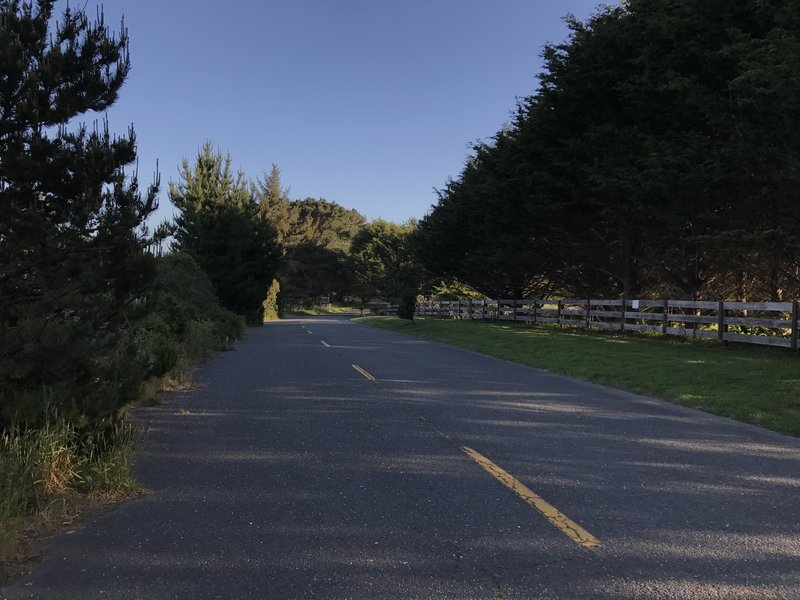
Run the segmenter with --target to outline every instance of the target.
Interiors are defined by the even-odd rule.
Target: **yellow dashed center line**
[[[486,471],[514,492],[528,504],[537,510],[554,525],[577,544],[585,548],[592,548],[600,546],[600,541],[579,525],[570,519],[534,492],[528,488],[513,476],[484,456],[469,447],[460,448],[473,460]]]
[[[324,341],[321,340],[321,344],[325,347],[328,348],[332,347],[329,344]]]
[[[376,381],[376,378],[362,368],[355,364],[352,365],[352,369],[353,368],[362,375],[366,378],[371,381]]]

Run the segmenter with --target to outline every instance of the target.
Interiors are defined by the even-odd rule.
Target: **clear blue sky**
[[[177,179],[182,158],[192,159],[206,139],[233,157],[233,165],[255,179],[276,162],[292,198],[323,197],[359,211],[370,219],[381,218],[397,221],[423,217],[436,200],[433,190],[459,174],[472,142],[492,136],[509,119],[517,97],[527,96],[536,89],[543,44],[565,40],[567,30],[561,18],[568,12],[583,20],[601,3],[596,0],[280,0],[269,3],[246,0],[108,0],[103,4],[107,23],[117,30],[123,13],[131,40],[132,71],[119,100],[108,112],[111,132],[122,133],[133,123],[138,139],[140,181],[150,182],[158,159],[162,180],[160,220],[174,213],[166,195],[167,181]],[[86,8],[93,15],[95,5],[91,0]]]

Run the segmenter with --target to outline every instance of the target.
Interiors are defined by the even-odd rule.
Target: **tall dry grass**
[[[18,424],[0,432],[0,560],[16,546],[21,528],[35,515],[45,513],[54,505],[80,495],[127,495],[137,490],[137,484],[132,474],[134,425],[123,421],[101,423],[93,427],[91,431],[64,420],[56,419],[40,427],[30,429]]]

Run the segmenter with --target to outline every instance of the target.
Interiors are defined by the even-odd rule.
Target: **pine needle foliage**
[[[258,206],[243,173],[233,174],[230,154],[224,157],[207,141],[197,155],[193,165],[184,159],[179,182],[169,182],[169,198],[181,212],[175,220],[173,249],[190,255],[208,276],[223,306],[237,314],[243,315],[249,324],[256,325],[262,322],[263,285],[275,275],[279,253],[275,228],[258,214]]]
[[[138,358],[136,326],[150,310],[143,294],[154,278],[155,260],[147,251],[151,240],[143,223],[156,207],[157,182],[142,193],[136,177],[126,178],[125,167],[136,161],[135,136],[132,129],[124,136],[111,136],[107,124],[72,125],[82,115],[104,111],[114,103],[130,69],[127,32],[112,33],[104,22],[102,11],[93,23],[81,8],[67,7],[54,27],[53,1],[24,2],[1,0],[0,5],[0,245],[0,428],[18,418],[32,425],[44,423],[46,411],[55,408],[66,418],[107,419],[136,395],[146,367]],[[51,407],[44,406],[41,392],[48,388]]]

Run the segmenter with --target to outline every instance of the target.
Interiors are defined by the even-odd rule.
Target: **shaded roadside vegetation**
[[[130,408],[136,404],[158,402],[160,392],[192,386],[191,369],[198,361],[230,346],[243,332],[243,319],[220,306],[208,277],[188,255],[176,253],[158,258],[156,279],[145,295],[152,309],[132,333],[136,340],[136,361],[146,365],[143,378],[131,393],[131,401],[113,413],[95,419],[76,412],[62,412],[53,390],[44,385],[40,402],[46,412],[38,420],[9,419],[0,435],[0,576],[17,561],[27,556],[20,545],[27,529],[34,532],[49,522],[60,523],[92,506],[103,506],[142,492],[132,473],[136,426],[127,418]],[[59,393],[69,393],[65,387]]]
[[[20,566],[34,554],[38,540],[71,523],[81,513],[110,505],[139,492],[140,488],[132,476],[134,425],[118,419],[101,429],[96,426],[89,431],[65,419],[53,418],[35,429],[17,425],[7,427],[0,436],[0,583],[17,573]]]
[[[633,392],[656,397],[800,437],[800,397],[797,393],[800,382],[796,356],[786,350],[739,345],[723,346],[714,342],[664,338],[656,336],[559,329],[555,326],[533,326],[477,321],[418,318],[415,326],[394,317],[362,317],[358,322],[460,347],[514,362]]]
[[[219,291],[190,254],[159,255],[166,228],[151,232],[145,222],[157,207],[158,178],[144,191],[126,170],[136,160],[136,139],[132,129],[124,136],[112,136],[106,123],[89,128],[74,121],[86,114],[101,113],[114,103],[130,69],[127,31],[112,32],[101,19],[91,21],[83,9],[67,8],[56,24],[53,1],[20,2],[0,0],[0,237],[0,572],[18,557],[22,534],[50,521],[59,525],[91,505],[120,499],[139,490],[131,472],[135,428],[126,418],[133,403],[152,399],[160,388],[186,384],[192,364],[215,350],[223,349],[243,333],[243,319],[220,305]],[[274,273],[254,273],[267,281]]]
[[[233,342],[242,336],[244,329],[244,318],[222,307],[216,295],[210,279],[191,257],[182,253],[172,253],[158,259],[158,271],[154,286],[151,292],[154,308],[143,337],[144,344],[154,364],[153,377],[150,381],[170,389],[191,384],[190,372],[193,366],[216,351],[228,349]]]

